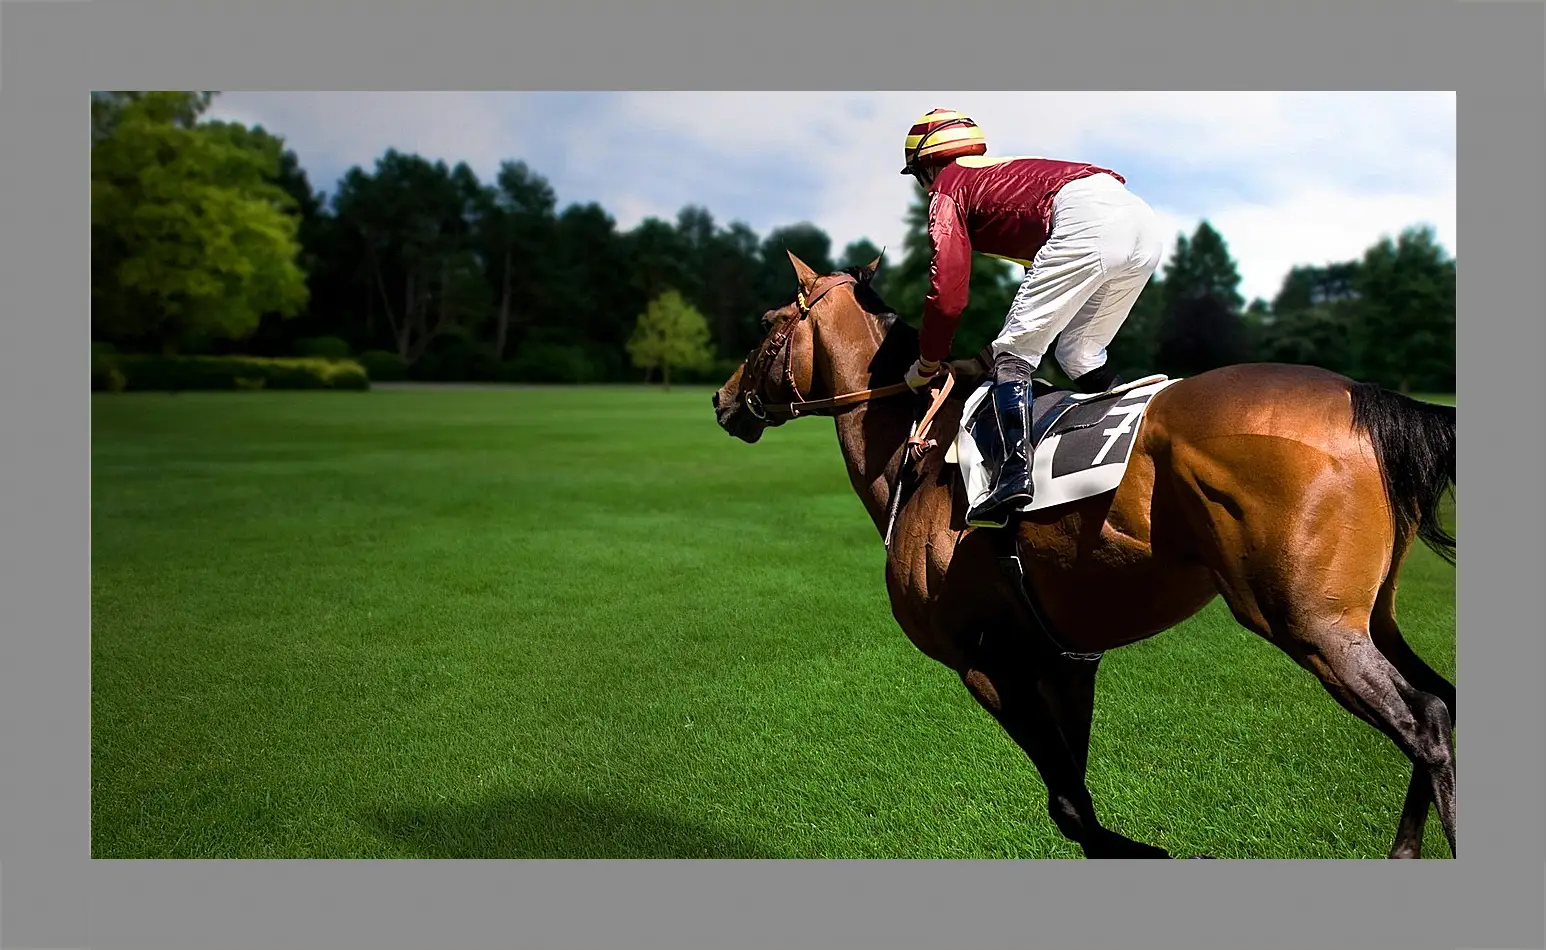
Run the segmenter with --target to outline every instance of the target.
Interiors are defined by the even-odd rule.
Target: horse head
[[[880,371],[875,359],[895,319],[870,286],[881,264],[880,255],[868,264],[821,275],[788,250],[798,285],[793,299],[761,316],[764,335],[723,386],[711,396],[718,423],[728,433],[749,443],[757,442],[766,428],[776,427],[797,416],[825,414],[833,400],[867,389],[870,376]]]

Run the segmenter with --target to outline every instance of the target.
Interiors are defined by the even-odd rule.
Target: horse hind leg
[[[1376,646],[1407,682],[1417,689],[1438,697],[1445,705],[1452,729],[1456,723],[1456,690],[1454,685],[1438,673],[1416,654],[1402,636],[1395,617],[1395,603],[1397,566],[1395,563],[1381,590],[1371,616],[1371,637]],[[1415,764],[1395,837],[1388,856],[1392,858],[1421,858],[1424,830],[1430,807],[1434,802],[1431,777],[1426,770]]]
[[[1429,802],[1434,802],[1453,855],[1456,849],[1456,768],[1449,710],[1441,698],[1413,687],[1364,632],[1358,628],[1336,626],[1298,631],[1293,652],[1300,663],[1317,675],[1328,692],[1350,711],[1376,727],[1394,741],[1414,767],[1391,857],[1416,857]]]
[[[1456,719],[1456,687],[1414,652],[1402,635],[1395,617],[1394,603],[1396,586],[1393,578],[1383,589],[1371,617],[1370,632],[1375,645],[1412,686],[1440,698],[1446,707],[1454,726]]]
[[[1280,648],[1319,679],[1329,694],[1350,712],[1388,736],[1411,761],[1414,772],[1392,853],[1408,857],[1414,832],[1428,813],[1425,792],[1436,806],[1453,854],[1455,850],[1455,756],[1451,739],[1453,688],[1422,664],[1397,634],[1389,598],[1394,596],[1392,545],[1369,543],[1370,538],[1389,537],[1390,523],[1381,513],[1383,492],[1377,479],[1370,477],[1329,492],[1317,488],[1314,479],[1279,481],[1282,491],[1265,493],[1231,478],[1231,467],[1193,465],[1201,536],[1216,539],[1210,560],[1218,588],[1238,621]],[[1291,456],[1278,460],[1285,471],[1303,460]],[[1384,603],[1383,616],[1376,618],[1377,603]]]
[[[1355,621],[1364,611],[1339,605],[1339,599],[1318,584],[1305,595],[1280,594],[1274,598],[1242,596],[1241,585],[1225,584],[1220,586],[1237,619],[1275,644],[1317,677],[1327,692],[1343,707],[1390,738],[1412,763],[1413,771],[1390,857],[1417,857],[1429,803],[1434,802],[1454,856],[1456,814],[1455,795],[1456,773],[1450,710],[1441,697],[1412,685],[1400,669],[1377,645],[1371,629],[1382,624]],[[1390,630],[1382,627],[1382,640],[1389,639]],[[1276,600],[1288,607],[1263,606]],[[1404,654],[1402,665],[1415,669]]]

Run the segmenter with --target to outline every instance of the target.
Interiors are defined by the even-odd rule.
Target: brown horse
[[[1455,485],[1455,409],[1424,403],[1314,367],[1265,364],[1230,366],[1178,381],[1154,395],[1116,491],[1019,516],[1005,529],[968,528],[962,479],[942,451],[957,430],[964,398],[989,370],[983,355],[950,364],[959,381],[930,430],[941,445],[923,457],[897,512],[885,570],[893,615],[917,649],[955,671],[969,691],[1030,757],[1046,784],[1052,822],[1089,857],[1170,857],[1164,850],[1131,839],[1100,824],[1085,781],[1096,671],[1100,652],[1155,635],[1191,617],[1220,595],[1240,623],[1277,646],[1313,674],[1342,706],[1392,739],[1414,765],[1390,857],[1418,857],[1431,802],[1455,855],[1455,687],[1410,650],[1398,627],[1394,610],[1398,573],[1415,535],[1453,564],[1455,542],[1437,521],[1440,498]],[[869,284],[881,262],[820,276],[791,254],[799,287],[795,301],[763,316],[767,335],[712,399],[721,428],[750,444],[767,428],[801,415],[831,415],[853,487],[883,536],[906,442],[927,396],[911,396],[899,382],[918,351],[916,331],[891,313]],[[1027,585],[1064,650],[1048,648],[1033,604],[999,566],[1002,541],[1018,547]]]

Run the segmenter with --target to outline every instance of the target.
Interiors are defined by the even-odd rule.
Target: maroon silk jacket
[[[962,158],[942,169],[931,190],[927,226],[934,250],[930,274],[931,285],[923,309],[920,350],[924,360],[946,360],[963,309],[967,305],[972,252],[977,251],[1028,266],[1048,237],[1054,195],[1064,185],[1079,178],[1104,173],[1125,181],[1116,171],[1088,164],[1039,158]]]

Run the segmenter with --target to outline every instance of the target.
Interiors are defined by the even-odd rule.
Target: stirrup
[[[990,492],[990,498],[968,512],[966,520],[969,526],[978,527],[1003,528],[1008,524],[1014,513],[1033,500],[1032,484],[1028,474],[1026,491],[1017,492],[1004,499],[997,501],[992,500],[994,493]]]
[[[999,520],[991,520],[982,512],[969,512],[966,523],[969,527],[999,529],[1005,528],[1009,524],[1010,516],[1010,506],[1001,504],[989,510],[998,513]]]

